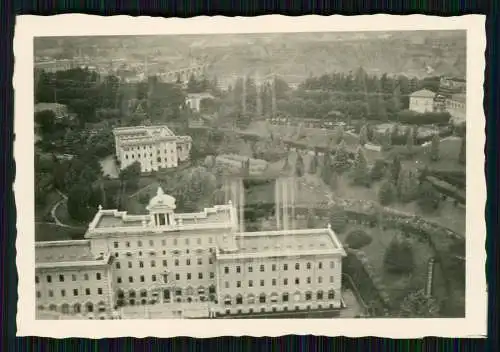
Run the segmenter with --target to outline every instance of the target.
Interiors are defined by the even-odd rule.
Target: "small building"
[[[424,89],[414,92],[410,95],[409,110],[420,113],[433,112],[434,110],[434,101],[436,93],[426,89]]]
[[[189,93],[186,98],[186,106],[187,106],[191,109],[197,112],[200,112],[201,108],[201,102],[206,99],[214,100],[213,99],[215,98],[209,93],[205,92],[203,93]]]
[[[115,137],[115,147],[117,159],[120,163],[120,168],[123,169],[137,161],[140,163],[142,172],[151,172],[166,168],[176,168],[180,162],[188,160],[191,148],[192,140],[190,136],[177,136],[165,125],[121,127],[112,130]]]
[[[450,113],[451,117],[451,122],[454,124],[460,124],[466,122],[466,95],[462,93],[454,94],[446,100],[445,105],[446,103],[446,111]]]

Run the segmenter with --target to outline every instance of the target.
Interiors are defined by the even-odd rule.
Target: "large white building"
[[[412,93],[409,98],[409,110],[420,113],[434,112],[434,100],[437,94],[427,89],[423,89]]]
[[[84,319],[137,318],[208,317],[243,314],[342,308],[341,282],[342,258],[346,253],[331,228],[269,231],[263,232],[241,232],[241,221],[236,206],[230,203],[206,209],[199,213],[175,213],[175,199],[159,190],[149,202],[146,215],[130,215],[121,211],[99,209],[89,226],[84,240],[36,243],[36,291],[38,316],[47,319]]]
[[[166,126],[160,124],[155,126],[146,126],[124,127],[115,128],[113,131],[115,138],[116,155],[122,169],[137,161],[140,163],[142,172],[151,172],[166,168],[176,168],[180,162],[188,160],[191,147],[192,140],[190,136],[177,136]]]

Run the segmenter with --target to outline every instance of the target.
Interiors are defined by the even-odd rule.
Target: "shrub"
[[[355,230],[351,232],[350,232],[347,237],[345,242],[350,248],[355,249],[360,249],[368,245],[372,242],[372,237],[362,230]]]
[[[386,250],[384,258],[384,265],[386,270],[391,273],[398,274],[407,274],[412,272],[414,268],[414,262],[413,251],[408,241],[399,239],[396,236],[391,242]]]

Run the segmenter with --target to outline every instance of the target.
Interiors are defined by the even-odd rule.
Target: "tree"
[[[418,205],[425,213],[430,213],[438,209],[439,203],[439,195],[432,185],[428,181],[424,181],[420,186],[419,191]]]
[[[414,271],[414,256],[413,251],[410,244],[407,239],[402,239],[397,236],[395,236],[387,248],[384,257],[384,266],[386,270],[390,273],[397,274],[408,274]]]
[[[412,176],[410,173],[410,171],[405,169],[401,169],[400,174],[398,178],[397,189],[399,199],[403,202],[408,202],[412,200],[413,200],[415,194],[414,191],[415,191],[412,187],[412,183],[410,179]]]
[[[367,133],[368,133],[366,125],[363,125],[359,133],[359,143],[362,147],[363,146],[368,142],[368,137]]]
[[[440,140],[439,135],[435,134],[432,139],[430,153],[430,157],[431,161],[435,161],[439,160],[440,157],[439,152],[440,144]]]
[[[459,164],[464,165],[466,164],[466,138],[464,137],[462,137],[460,149],[458,160]]]
[[[34,115],[34,120],[36,125],[39,129],[42,134],[43,135],[47,135],[53,132],[55,128],[56,125],[55,120],[56,122],[56,117],[55,113],[51,110],[44,110],[42,111],[36,112]]]
[[[121,169],[119,177],[122,182],[123,182],[125,187],[128,189],[137,189],[141,174],[141,166],[140,162],[136,161],[135,162],[131,164],[122,170]]]
[[[356,185],[359,185],[368,187],[370,184],[370,179],[368,171],[367,162],[363,150],[360,146],[357,151],[354,164],[354,168],[352,174],[353,183]]]
[[[73,219],[84,222],[84,221],[88,221],[94,216],[96,209],[96,200],[95,195],[92,188],[87,183],[82,182],[72,185],[68,193],[67,206],[68,213]]]
[[[342,207],[338,206],[333,206],[330,212],[330,223],[332,230],[338,233],[342,233],[347,225],[347,221],[348,219],[345,211]]]
[[[413,128],[409,127],[408,127],[406,131],[406,143],[407,149],[411,156],[412,152],[413,154],[414,141],[414,137]]]
[[[382,179],[384,175],[385,171],[385,166],[386,168],[385,161],[382,159],[376,159],[373,166],[370,172],[370,176],[373,181],[377,181]]]
[[[356,249],[360,249],[368,245],[372,242],[372,237],[368,235],[365,231],[361,230],[357,230],[351,231],[347,236],[345,242],[349,247],[349,248]]]
[[[394,183],[397,184],[398,179],[401,169],[401,163],[400,158],[396,153],[393,158],[393,159],[390,170],[391,172],[391,178]]]
[[[348,153],[346,149],[345,141],[342,140],[336,150],[333,160],[333,168],[338,171],[342,172],[349,168],[349,157]]]
[[[331,175],[332,173],[332,166],[330,154],[327,152],[325,152],[323,158],[323,163],[321,171],[321,177],[325,184],[329,184]]]
[[[308,209],[307,223],[307,228],[315,228],[316,226],[315,213],[313,208],[309,208],[311,209]]]
[[[318,165],[317,156],[315,153],[314,155],[310,157],[310,161],[308,171],[309,174],[316,174]]]
[[[295,175],[298,177],[302,177],[304,174],[304,162],[302,157],[299,151],[298,150],[296,154],[295,171]]]
[[[335,131],[335,140],[336,144],[342,143],[344,140],[344,129],[343,125],[341,125],[337,127]]]
[[[399,316],[406,318],[434,318],[439,316],[439,312],[440,308],[436,300],[432,297],[426,295],[424,289],[420,289],[420,290],[413,292],[406,296],[401,304],[400,309]]]
[[[387,181],[382,184],[382,185],[379,190],[378,197],[379,195],[379,202],[384,206],[390,205],[395,199],[396,195],[396,190],[394,185],[392,181]]]

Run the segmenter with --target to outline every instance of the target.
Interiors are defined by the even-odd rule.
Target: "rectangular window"
[[[224,269],[224,273],[227,274],[229,274],[229,267],[226,266]]]
[[[84,274],[84,280],[88,281],[89,279],[89,275],[88,274]]]
[[[334,261],[331,261],[330,263],[330,267],[332,270],[335,266],[335,265]]]
[[[209,259],[209,264],[213,264],[213,261],[211,257]]]
[[[179,260],[177,259],[175,259],[174,264],[175,266],[179,266]]]
[[[330,281],[329,279],[330,283],[332,283],[334,282],[334,277],[332,276],[330,276]]]
[[[240,288],[241,286],[241,281],[237,281],[237,285],[236,283],[237,288]]]
[[[35,283],[39,283],[39,277],[37,276],[35,276]]]
[[[248,285],[249,287],[253,287],[253,281],[251,280],[249,280]]]
[[[197,258],[197,263],[198,265],[202,265],[202,258]]]
[[[64,297],[66,296],[66,292],[63,288],[61,291],[61,296]]]
[[[64,282],[64,275],[59,275],[59,280],[60,282]]]
[[[289,270],[288,269],[288,264],[284,264],[283,269],[285,271]]]
[[[129,261],[128,264],[128,268],[132,268],[132,262]]]
[[[142,247],[142,241],[139,240],[137,243],[138,247]]]
[[[161,239],[161,244],[162,246],[166,246],[166,241],[164,238],[162,241]]]
[[[198,276],[199,279],[203,279],[203,273],[199,273]]]
[[[191,273],[187,273],[187,280],[191,280]]]
[[[145,279],[144,275],[140,275],[140,282],[145,282]]]
[[[213,279],[215,275],[214,276],[214,272],[210,272],[210,279]]]
[[[311,277],[307,277],[307,283],[310,284],[311,282]]]
[[[248,272],[251,272],[249,273],[253,272],[253,270],[252,266],[249,266],[248,268]]]
[[[53,297],[53,291],[51,290],[48,291],[49,297]]]
[[[149,240],[149,243],[150,247],[154,247],[154,240]]]
[[[300,270],[300,264],[298,263],[295,264],[295,269],[298,270]]]
[[[85,293],[87,296],[91,294],[90,292],[90,288],[86,288],[85,291]]]
[[[229,287],[229,282],[227,281],[225,281],[225,288],[228,289]]]
[[[308,270],[311,269],[311,264],[309,261],[306,266]]]
[[[285,286],[288,285],[288,280],[286,277],[283,282]]]
[[[76,281],[76,275],[74,274],[72,274],[72,281]]]
[[[176,274],[176,276],[175,274],[176,280],[180,280],[180,274]]]
[[[263,287],[264,285],[264,280],[260,280],[260,286]]]
[[[102,296],[103,292],[102,288],[98,288],[97,291],[100,296],[101,294]]]
[[[129,248],[130,248],[130,243],[128,240],[126,243],[126,247]]]
[[[264,272],[265,270],[265,269],[264,265],[260,265],[260,272]]]
[[[276,271],[276,264],[272,264],[272,271]]]
[[[318,268],[321,269],[323,268],[322,262],[319,262],[318,264]]]
[[[150,264],[151,264],[151,267],[156,267],[156,263],[153,259]]]
[[[129,283],[133,283],[133,278],[134,277],[130,276],[129,276],[128,280],[129,278]]]
[[[300,279],[299,278],[295,278],[295,284],[298,285],[300,284]]]
[[[157,278],[155,274],[153,274],[152,277],[152,282],[156,282]]]
[[[188,265],[189,266],[191,262],[190,263],[190,259],[186,259],[186,265]]]
[[[236,273],[240,273],[241,272],[241,268],[242,267],[238,266],[236,268]]]
[[[101,280],[101,273],[96,273],[96,278],[97,280]]]
[[[78,289],[73,289],[73,294],[74,296],[78,296]]]
[[[116,262],[116,266],[115,264],[116,268],[116,269],[120,269],[120,262]]]
[[[139,261],[139,267],[142,268],[144,267],[144,262],[143,261]]]
[[[318,278],[318,283],[322,283],[322,278],[320,275]]]
[[[122,278],[121,277],[117,277],[117,283],[122,283]]]
[[[115,241],[114,244],[114,248],[119,248],[119,246],[118,242]]]
[[[47,282],[50,283],[52,282],[52,279],[50,275],[47,275]]]
[[[162,263],[163,267],[167,267],[167,260],[163,260]]]
[[[272,285],[275,286],[276,286],[276,279],[272,279]]]

